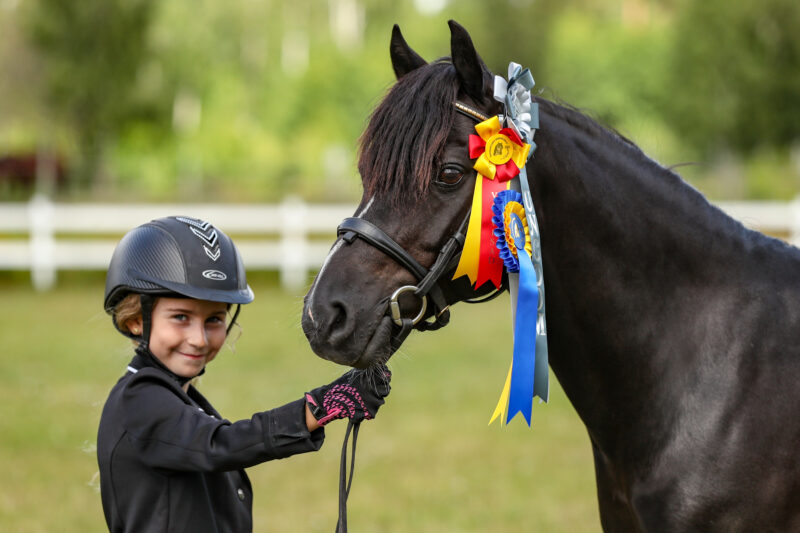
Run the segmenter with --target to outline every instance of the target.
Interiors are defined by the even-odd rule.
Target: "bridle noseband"
[[[468,212],[458,229],[444,244],[430,269],[425,268],[402,247],[382,230],[370,222],[358,217],[345,218],[337,229],[337,234],[348,244],[359,238],[386,254],[413,274],[418,281],[417,285],[405,285],[395,290],[390,297],[388,304],[391,318],[400,329],[392,336],[391,343],[394,351],[400,346],[412,329],[424,331],[438,329],[450,323],[449,305],[446,300],[440,284],[442,276],[456,267],[464,244],[470,213]],[[403,318],[398,300],[400,295],[407,292],[412,292],[421,300],[421,309],[415,318]],[[475,120],[482,121],[488,119],[482,113],[460,102],[454,102],[454,106],[457,111]],[[488,300],[498,295],[506,288],[504,284],[500,289],[481,300],[464,300],[468,303],[476,303]],[[429,298],[433,308],[433,321],[424,321]]]
[[[393,322],[401,329],[391,337],[394,350],[403,342],[412,329],[425,330],[435,330],[449,324],[449,307],[439,283],[444,273],[455,267],[454,261],[459,256],[464,243],[466,226],[469,218],[469,213],[457,230],[442,247],[434,264],[428,269],[419,264],[406,250],[379,228],[367,220],[354,217],[344,219],[338,228],[337,233],[349,245],[358,237],[386,254],[408,270],[417,280],[417,285],[405,285],[395,290],[389,298],[389,309]],[[421,309],[415,318],[403,318],[398,300],[401,294],[411,292],[421,300]],[[433,321],[423,321],[430,300],[434,313]]]

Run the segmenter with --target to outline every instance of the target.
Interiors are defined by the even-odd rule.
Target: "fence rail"
[[[185,215],[208,220],[233,237],[249,270],[279,271],[282,285],[295,289],[306,283],[308,272],[321,265],[333,241],[336,227],[342,219],[353,214],[356,205],[310,205],[291,198],[275,205],[194,204],[56,204],[41,196],[36,196],[28,203],[0,203],[0,270],[30,270],[33,286],[39,290],[47,290],[55,284],[57,270],[105,270],[117,241],[130,229],[155,218],[172,215]]]
[[[224,231],[234,237],[249,270],[279,271],[282,285],[295,289],[306,283],[309,272],[322,264],[333,240],[335,229],[341,220],[354,212],[355,204],[306,204],[299,200],[290,198],[279,204],[268,205],[264,204],[55,204],[43,196],[35,196],[29,203],[0,203],[0,270],[17,270],[30,271],[33,286],[40,291],[54,286],[58,270],[106,270],[115,245],[124,233],[136,226],[158,217],[182,214],[211,221]],[[723,210],[750,228],[785,238],[795,245],[800,244],[800,199],[790,202],[731,202],[718,204]]]

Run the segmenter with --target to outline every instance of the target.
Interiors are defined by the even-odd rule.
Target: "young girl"
[[[324,424],[336,418],[372,419],[389,391],[390,374],[384,366],[366,371],[350,371],[334,382],[305,394],[303,398],[232,423],[222,417],[189,381],[203,373],[222,347],[242,305],[251,302],[255,296],[246,282],[243,263],[231,239],[208,223],[185,216],[156,219],[129,232],[116,247],[108,271],[105,292],[105,307],[118,331],[134,340],[137,349],[127,371],[110,392],[100,420],[97,449],[103,509],[111,532],[243,532],[252,530],[252,489],[244,469],[262,462],[319,449],[324,439]],[[226,322],[231,305],[237,305],[231,321]]]

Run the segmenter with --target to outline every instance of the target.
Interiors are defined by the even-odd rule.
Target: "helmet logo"
[[[218,270],[209,269],[211,270],[206,270],[202,272],[202,276],[206,278],[211,280],[222,281],[228,279],[225,273]]]
[[[219,246],[217,231],[210,223],[202,220],[185,217],[176,217],[176,219],[188,225],[192,233],[202,241],[204,250],[207,256],[214,261],[218,260],[221,254],[221,250]],[[221,279],[219,278],[208,278],[211,279]],[[207,277],[205,272],[202,274]]]

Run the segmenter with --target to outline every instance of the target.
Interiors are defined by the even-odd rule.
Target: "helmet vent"
[[[219,246],[218,235],[214,227],[208,222],[187,217],[174,217],[178,220],[188,225],[192,233],[202,241],[204,250],[207,256],[215,262],[221,257],[221,250]]]

